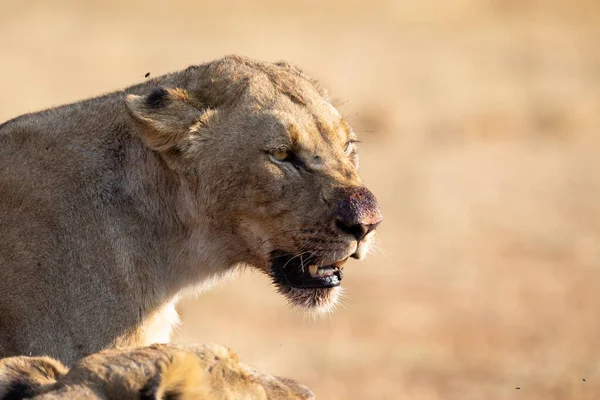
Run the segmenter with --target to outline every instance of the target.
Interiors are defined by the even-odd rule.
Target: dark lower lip
[[[337,269],[332,275],[321,277],[313,277],[306,273],[300,275],[295,279],[291,279],[287,276],[283,275],[284,280],[287,285],[291,287],[304,289],[319,288],[330,288],[340,286],[344,271]]]
[[[334,272],[330,275],[317,277],[310,275],[308,266],[311,262],[304,257],[304,267],[300,258],[283,253],[276,253],[272,256],[271,267],[271,276],[276,283],[282,284],[293,288],[304,289],[319,289],[332,288],[340,285],[343,277],[343,270],[334,265],[321,267],[324,268],[333,268]]]

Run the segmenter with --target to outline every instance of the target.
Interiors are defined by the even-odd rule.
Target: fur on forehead
[[[311,78],[300,69],[287,62],[268,63],[255,60],[246,57],[231,55],[209,63],[188,68],[190,83],[189,91],[199,100],[207,106],[212,108],[235,103],[245,95],[261,102],[269,103],[276,94],[283,94],[295,103],[303,105],[313,103],[315,98],[323,98],[327,97],[327,92],[316,80]]]
[[[289,106],[309,107],[320,114],[324,111],[331,114],[331,107],[323,97],[326,93],[317,81],[310,78],[299,69],[286,62],[272,63],[261,62],[238,56],[229,56],[216,61],[188,68],[185,72],[181,87],[172,88],[158,87],[144,95],[128,95],[126,99],[127,108],[132,116],[143,125],[141,137],[150,149],[163,152],[175,149],[189,136],[198,132],[201,127],[209,124],[218,110],[227,109],[239,105],[258,111],[270,108],[280,109],[282,105],[281,101],[286,98],[290,101]]]

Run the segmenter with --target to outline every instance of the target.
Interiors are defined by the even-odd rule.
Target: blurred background
[[[378,232],[380,249],[364,261],[347,263],[345,279],[346,297],[336,313],[317,320],[289,307],[264,276],[248,273],[180,306],[183,323],[174,340],[181,342],[217,342],[231,347],[248,363],[275,374],[296,378],[310,387],[320,399],[599,399],[600,389],[600,3],[596,0],[566,0],[274,1],[88,1],[84,2],[0,0],[0,122],[25,113],[119,89],[143,80],[147,72],[155,76],[234,53],[272,61],[284,59],[297,64],[325,85],[361,138],[361,174],[380,201],[386,219]]]

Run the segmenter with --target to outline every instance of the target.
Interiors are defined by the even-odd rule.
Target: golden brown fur
[[[295,67],[230,56],[100,97],[19,117],[0,125],[0,351],[0,357],[14,355],[50,355],[67,364],[106,348],[145,345],[169,340],[169,329],[177,318],[173,307],[183,294],[196,291],[246,265],[268,273],[291,303],[313,309],[325,309],[334,303],[340,288],[290,285],[284,273],[306,273],[307,264],[337,267],[350,256],[364,257],[381,216],[375,200],[358,176],[354,133],[324,96],[323,89]],[[295,158],[282,159],[288,153]]]
[[[272,400],[283,399],[297,400],[315,398],[306,387],[291,380],[271,376],[239,362],[236,355],[226,348],[218,345],[190,346],[154,345],[149,347],[133,349],[109,350],[89,356],[79,361],[69,370],[54,359],[35,357],[14,357],[0,360],[0,399],[32,398],[38,400],[65,399],[79,399],[98,400],[102,399],[135,400],[173,399],[184,400],[268,399]]]
[[[9,357],[0,360],[0,400],[5,399],[13,399],[25,397],[31,397],[40,392],[46,387],[55,383],[57,379],[66,374],[68,369],[58,361],[48,357]]]

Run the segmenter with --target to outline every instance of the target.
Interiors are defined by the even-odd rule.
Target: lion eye
[[[270,151],[270,156],[272,160],[278,163],[283,163],[291,165],[297,169],[305,168],[305,165],[301,158],[296,155],[293,151],[285,148],[275,149]]]
[[[271,154],[276,160],[282,162],[289,161],[291,158],[291,152],[288,150],[282,149],[279,149],[272,151]]]
[[[355,140],[350,140],[345,144],[344,151],[345,154],[349,154],[353,151],[356,146],[355,143],[359,142]]]

